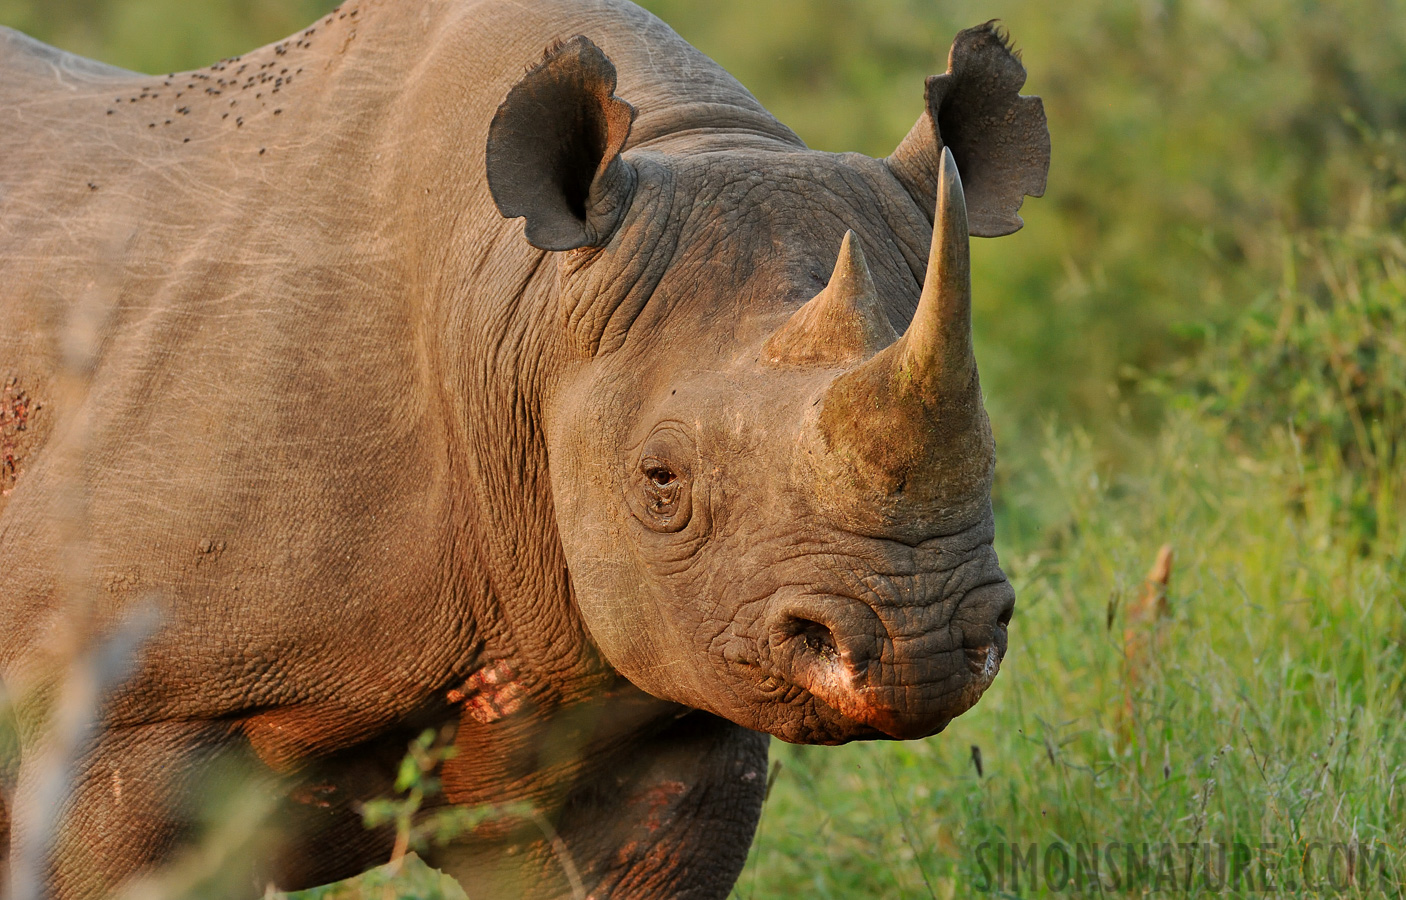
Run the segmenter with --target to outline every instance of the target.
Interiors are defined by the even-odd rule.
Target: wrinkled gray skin
[[[196,843],[210,778],[230,761],[276,803],[277,839],[239,863],[235,895],[328,883],[388,859],[392,835],[361,828],[358,803],[388,793],[409,738],[438,727],[459,753],[441,768],[446,803],[535,804],[537,817],[503,814],[427,856],[478,896],[724,897],[744,861],[766,784],[766,736],[816,743],[931,735],[975,702],[1000,663],[1013,596],[992,551],[991,447],[960,304],[967,235],[1014,231],[1021,195],[1042,190],[1048,142],[1037,100],[1014,98],[1024,73],[990,29],[967,32],[975,63],[928,83],[928,111],[889,161],[811,152],[731,78],[646,12],[617,0],[366,0],[277,45],[196,73],[150,78],[86,62],[0,28],[0,596],[0,670],[18,746],[0,746],[0,869],[60,900],[102,897]],[[50,849],[38,847],[50,710],[76,666],[65,646],[118,633],[146,608],[160,619],[81,751]],[[938,196],[944,292],[917,318]]]

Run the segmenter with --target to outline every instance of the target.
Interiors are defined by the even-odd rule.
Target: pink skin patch
[[[515,673],[510,663],[505,660],[499,660],[470,675],[460,687],[449,691],[446,696],[451,704],[463,704],[465,709],[473,719],[484,724],[495,722],[518,711],[528,696],[523,685],[515,679]]]
[[[644,862],[654,867],[661,867],[671,848],[666,844],[658,844],[656,836],[659,830],[673,821],[678,800],[687,793],[687,787],[683,782],[671,780],[657,783],[631,796],[627,802],[631,816],[639,820],[640,824],[634,833],[635,837],[620,847],[615,856],[615,866],[625,868]]]
[[[290,798],[295,802],[320,808],[330,808],[332,804],[330,797],[338,790],[335,785],[328,783],[324,784],[309,785],[297,788],[290,794]]]
[[[671,820],[672,807],[675,801],[686,792],[686,786],[680,781],[664,781],[650,788],[633,798],[630,803],[635,806],[644,805],[648,807],[644,822],[645,829],[652,834]]]

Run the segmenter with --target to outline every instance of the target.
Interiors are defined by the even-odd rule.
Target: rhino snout
[[[913,739],[939,733],[956,717],[974,706],[996,677],[1006,648],[1006,627],[1014,609],[1014,592],[1005,580],[969,591],[957,605],[938,601],[921,608],[878,610],[863,601],[841,596],[812,597],[785,603],[771,616],[765,638],[775,675],[802,689],[849,720],[873,732],[865,736]],[[950,611],[947,621],[935,620]]]

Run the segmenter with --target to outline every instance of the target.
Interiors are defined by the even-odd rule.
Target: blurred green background
[[[999,17],[1025,55],[1029,92],[1044,97],[1054,144],[1047,197],[1026,201],[1023,232],[974,245],[978,356],[1000,448],[998,547],[1021,597],[1006,667],[985,700],[940,737],[924,742],[821,748],[773,747],[780,768],[739,897],[964,897],[988,884],[972,850],[983,841],[1057,842],[1238,840],[1275,843],[1280,863],[1292,867],[1310,840],[1374,842],[1391,850],[1395,874],[1352,873],[1341,894],[1400,897],[1406,773],[1406,309],[1406,4],[1399,0],[1092,0],[1082,3],[882,0],[651,0],[644,4],[725,66],[814,148],[887,155],[919,114],[924,76],[943,70],[948,42],[959,28]],[[148,72],[194,67],[291,33],[331,5],[300,0],[0,0],[0,21],[77,52]],[[1131,611],[1145,592],[1144,573],[1163,542],[1177,549],[1164,612],[1146,621]],[[1006,896],[1058,894],[1058,883],[1029,879]],[[1302,880],[1284,896],[1320,896]],[[1239,894],[1200,886],[1187,896]]]

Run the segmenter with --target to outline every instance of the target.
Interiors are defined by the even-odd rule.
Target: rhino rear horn
[[[799,309],[763,346],[763,355],[770,363],[787,365],[844,366],[863,361],[899,339],[884,312],[857,235],[850,229],[843,238],[835,267],[826,287]]]
[[[1018,94],[1026,79],[1025,69],[993,21],[958,33],[952,45],[946,73],[927,78],[925,94],[926,110],[886,163],[924,212],[934,209],[944,146],[951,151],[962,174],[971,235],[987,237],[1001,236],[1019,230],[1024,224],[1018,213],[1025,195],[1038,197],[1044,194],[1050,158],[1050,139],[1041,98]]]
[[[553,251],[603,245],[610,239],[628,206],[636,180],[634,169],[620,157],[629,135],[636,111],[629,103],[613,95],[618,81],[614,65],[590,39],[579,35],[548,50],[543,61],[532,69],[514,86],[496,112],[489,129],[485,168],[490,191],[501,214],[507,218],[524,217],[526,239],[536,248]]]

